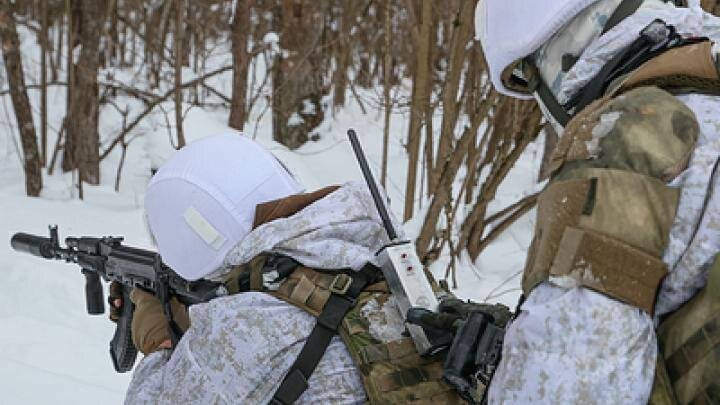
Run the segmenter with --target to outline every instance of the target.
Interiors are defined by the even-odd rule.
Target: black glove
[[[504,329],[512,314],[506,306],[499,304],[495,305],[476,303],[455,298],[447,298],[440,303],[436,312],[421,308],[411,308],[406,315],[407,322],[422,327],[433,347],[424,355],[435,355],[449,348],[452,343],[458,329],[471,313],[479,312],[485,315],[497,327]]]
[[[506,306],[499,304],[494,305],[477,303],[451,298],[441,301],[436,312],[418,308],[411,308],[407,315],[407,321],[422,327],[434,347],[426,354],[435,354],[447,351],[444,365],[443,380],[455,388],[466,401],[473,404],[482,402],[485,390],[500,359],[504,330],[512,315]]]
[[[464,319],[472,312],[481,312],[491,317],[494,324],[504,328],[510,319],[512,314],[507,306],[500,304],[491,304],[477,303],[470,301],[465,301],[455,298],[449,298],[441,302],[438,307],[438,312],[457,315]]]

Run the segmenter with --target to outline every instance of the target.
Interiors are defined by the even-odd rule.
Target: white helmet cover
[[[574,18],[579,12],[599,0],[480,0],[475,11],[476,38],[481,42],[494,86],[500,93],[518,98],[529,99],[531,95],[511,90],[505,86],[501,78],[503,72],[513,63],[535,52],[559,30]]]
[[[180,275],[189,280],[196,280],[209,274],[222,265],[226,253],[240,242],[252,229],[256,205],[302,192],[303,188],[272,154],[255,142],[245,136],[235,134],[208,137],[191,143],[176,153],[162,165],[148,185],[145,197],[145,211],[149,227],[156,241],[163,260]]]

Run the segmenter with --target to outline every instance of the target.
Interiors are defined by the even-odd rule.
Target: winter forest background
[[[348,128],[356,128],[378,181],[386,188],[394,214],[405,222],[405,232],[416,240],[418,253],[437,278],[446,280],[458,295],[475,300],[516,304],[525,254],[532,235],[539,168],[557,136],[545,127],[537,104],[500,97],[489,84],[479,44],[472,38],[475,0],[0,0],[0,35],[3,65],[0,69],[0,229],[5,240],[0,242],[0,385],[4,403],[121,403],[130,375],[114,374],[106,350],[114,326],[104,317],[89,317],[84,310],[84,281],[77,268],[17,254],[8,247],[14,232],[46,234],[48,224],[59,224],[61,235],[123,235],[128,245],[153,249],[142,218],[143,191],[153,172],[171,153],[197,138],[234,131],[257,140],[280,158],[310,190],[362,178],[345,134]],[[715,0],[702,2],[710,11],[720,11]]]

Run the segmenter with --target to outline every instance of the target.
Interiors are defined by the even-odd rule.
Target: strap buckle
[[[333,293],[337,295],[345,295],[349,290],[353,280],[349,275],[342,273],[336,275],[329,286],[329,290]]]

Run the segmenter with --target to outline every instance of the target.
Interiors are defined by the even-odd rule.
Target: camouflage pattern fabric
[[[169,404],[186,403],[209,404],[267,404],[300,351],[316,321],[314,317],[297,307],[264,293],[249,292],[220,298],[190,307],[190,327],[173,353],[162,351],[147,356],[137,365],[125,400],[127,404]],[[228,258],[228,263],[240,265],[248,262],[262,252],[280,251],[306,264],[326,269],[360,268],[388,241],[371,197],[363,183],[348,183],[326,197],[315,202],[291,217],[270,222],[255,229]],[[297,401],[301,404],[358,404],[367,401],[361,377],[340,337],[335,337],[309,381],[309,388]],[[367,309],[369,316],[385,317],[381,307]],[[219,279],[233,268],[229,266],[216,271]],[[246,258],[245,251],[254,253]]]
[[[720,299],[709,285],[689,301],[663,321],[658,330],[661,351],[667,371],[667,375],[679,404],[699,403],[717,403],[720,399]],[[711,277],[720,277],[720,261],[716,259],[711,271]]]
[[[551,158],[550,170],[557,170],[567,162],[578,161],[580,167],[607,168],[629,171],[652,177],[668,182],[673,180],[687,167],[690,156],[698,139],[699,126],[695,114],[684,104],[674,96],[665,91],[655,87],[643,87],[628,92],[610,100],[602,99],[589,106],[572,120],[566,128]],[[555,177],[563,179],[573,177],[568,173],[574,170],[572,165],[565,165],[564,173]]]
[[[523,285],[526,294],[539,283],[551,276],[556,285],[582,285],[652,313],[659,284],[666,272],[665,265],[660,259],[668,243],[668,235],[677,209],[680,191],[664,185],[685,169],[698,136],[698,124],[692,111],[670,94],[655,87],[642,87],[608,100],[598,100],[569,122],[555,149],[549,167],[556,172],[550,185],[539,197],[535,238],[530,250]]]
[[[675,26],[681,35],[691,37],[713,37],[718,35],[719,24],[717,18],[703,11],[698,0],[689,0],[689,8],[678,8],[658,0],[646,0],[638,11],[625,19],[615,27],[594,41],[586,48],[578,62],[561,80],[559,91],[556,95],[561,104],[565,103],[580,89],[589,83],[597,74],[607,62],[637,39],[639,32],[650,23],[656,19],[661,19],[669,25]]]
[[[418,354],[412,339],[404,335],[404,323],[394,304],[385,282],[378,282],[370,286],[357,298],[357,303],[346,315],[338,331],[361,375],[369,404],[387,404],[426,403],[438,401],[451,404],[463,402],[454,389],[441,381],[444,358],[425,359]],[[303,310],[316,317],[322,312],[331,294],[330,289],[337,274],[317,271],[303,266],[297,266],[293,272],[282,282],[277,290],[268,293]],[[238,293],[235,287],[241,274],[260,272],[265,261],[262,255],[245,265],[239,266],[226,277],[226,284],[231,294]],[[471,309],[483,308],[492,313],[499,312],[494,306],[476,304],[472,306],[459,300],[450,300],[445,303],[459,314]]]
[[[281,218],[259,226],[229,252],[225,260],[226,267],[219,269],[220,274],[235,265],[246,263],[262,253],[270,251],[288,256],[311,268],[332,270],[350,268],[358,271],[369,262],[381,267],[375,254],[381,246],[389,242],[386,232],[366,185],[361,182],[349,182],[336,191],[301,210],[299,214],[286,218]],[[402,227],[391,214],[395,227],[402,234]],[[302,233],[290,231],[294,229],[302,230]],[[288,237],[289,232],[293,237]]]
[[[164,349],[145,357],[136,366],[125,400],[126,404],[264,404],[269,402],[286,373],[296,358],[315,323],[315,318],[296,307],[263,293],[250,292],[216,299],[208,303],[190,307],[191,326],[181,340],[173,353]],[[297,404],[361,404],[367,401],[361,379],[345,346],[339,338],[335,336],[309,382],[309,389],[298,399]]]
[[[585,48],[593,41],[599,37],[608,20],[622,0],[600,0],[587,8],[543,46],[534,53],[532,57],[535,65],[539,67],[540,75],[554,94],[558,92],[566,73],[563,67],[563,57],[579,58]]]
[[[386,317],[387,311],[382,312],[374,311],[374,315],[369,315],[368,309],[387,307],[390,294],[377,292],[366,292],[361,295],[356,306],[346,315],[340,333],[361,374],[370,404],[461,404],[465,403],[452,387],[441,381],[443,369],[443,359],[424,359],[417,352],[411,338],[402,335],[403,325],[399,317]],[[377,329],[382,325],[392,328],[399,333],[390,341],[377,334]],[[371,326],[371,320],[375,325]]]
[[[508,329],[501,363],[489,390],[489,403],[582,403],[586,404],[615,403],[645,404],[650,396],[658,350],[652,318],[638,309],[613,300],[602,294],[570,285],[560,286],[546,281],[534,289],[521,308],[521,313]],[[679,208],[669,234],[669,243],[662,257],[670,272],[663,282],[656,305],[655,314],[665,314],[678,308],[706,284],[707,265],[720,249],[720,175],[713,176],[712,168],[720,155],[720,97],[688,93],[677,97],[695,114],[699,127],[698,142],[690,157],[688,168],[668,185],[680,189]],[[563,103],[588,82],[614,55],[636,39],[639,32],[657,17],[676,27],[681,33],[694,36],[707,36],[718,43],[720,39],[720,19],[701,11],[698,1],[691,1],[690,8],[679,9],[663,4],[648,4],[606,34],[592,42],[562,81],[558,98]]]
[[[648,401],[648,405],[676,405],[677,401],[665,364],[661,355],[659,355],[657,360],[654,381],[651,395]]]

